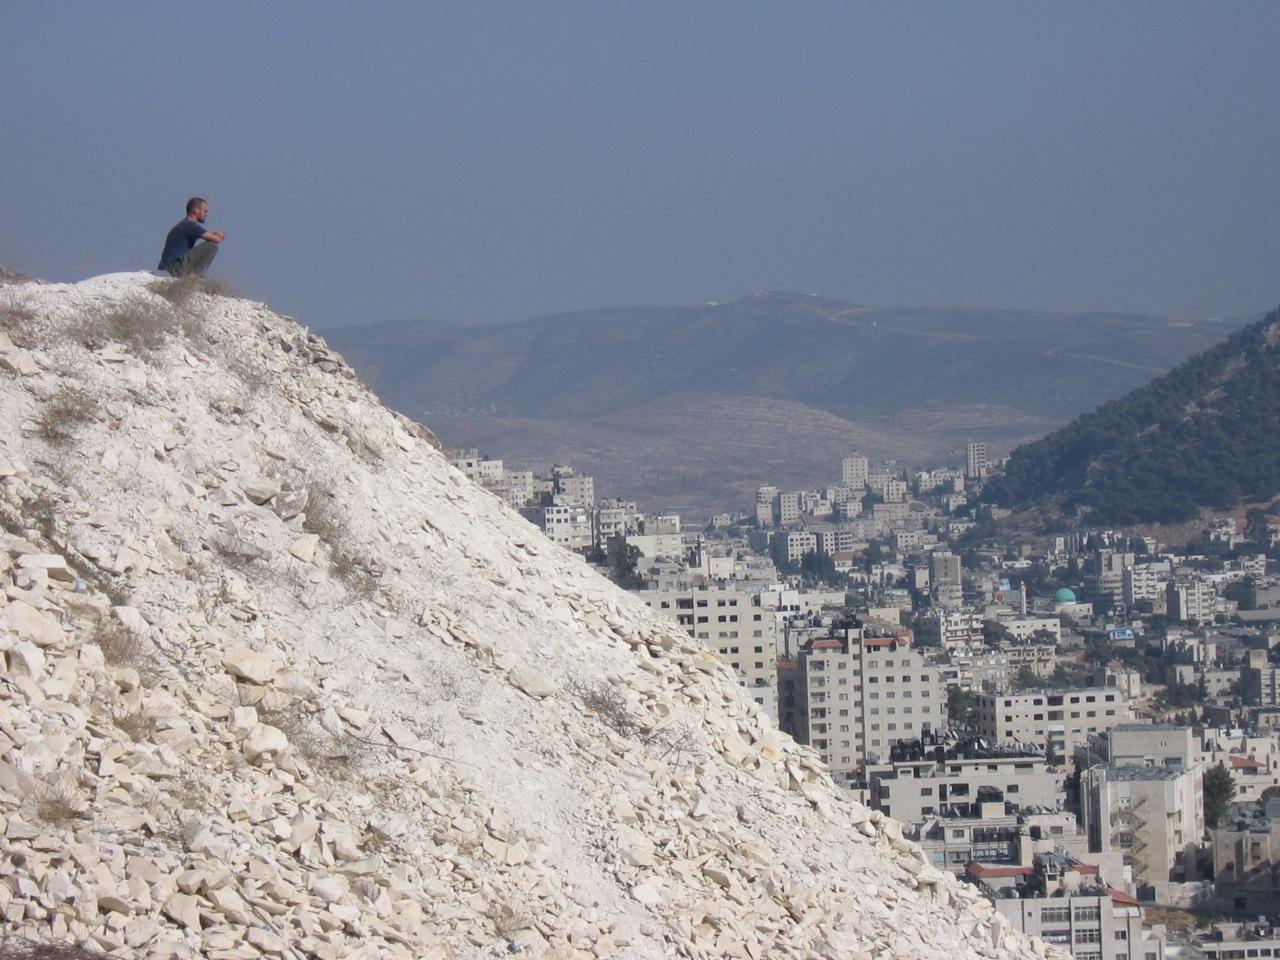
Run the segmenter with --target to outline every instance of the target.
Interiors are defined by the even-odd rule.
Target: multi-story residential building
[[[1089,766],[1108,762],[1120,766],[1142,766],[1163,768],[1176,767],[1189,768],[1197,764],[1197,747],[1193,728],[1174,724],[1133,722],[1116,724],[1104,734],[1090,740],[1087,762]]]
[[[1198,577],[1189,577],[1180,575],[1169,581],[1166,587],[1166,599],[1168,614],[1171,620],[1181,622],[1212,623],[1216,614],[1217,595],[1212,583]]]
[[[1001,617],[998,621],[999,625],[1007,631],[1016,641],[1027,641],[1037,634],[1045,635],[1047,643],[1055,644],[1061,641],[1061,619],[1057,616],[1016,616],[1012,617]]]
[[[1131,868],[1134,884],[1151,888],[1159,899],[1167,901],[1160,893],[1168,883],[1197,880],[1197,846],[1204,829],[1203,774],[1201,767],[1124,765],[1112,764],[1092,766],[1082,773],[1080,787],[1082,820],[1093,850],[1104,852],[1117,849],[1125,853],[1125,864]]]
[[[1280,668],[1269,662],[1267,651],[1250,650],[1242,673],[1246,703],[1263,707],[1273,707],[1280,706]]]
[[[768,485],[757,488],[756,497],[756,525],[761,526],[771,526],[777,521],[775,510],[776,499],[779,493],[778,488]]]
[[[1244,960],[1248,958],[1280,958],[1280,929],[1268,923],[1224,922],[1214,922],[1208,931],[1197,932],[1192,939],[1192,946],[1207,960]],[[1238,912],[1247,912],[1242,908]]]
[[[1273,915],[1280,913],[1280,801],[1272,800],[1264,804],[1258,803],[1233,805],[1224,821],[1212,832],[1212,850],[1214,869],[1215,906],[1220,910],[1244,914]]]
[[[1166,585],[1171,575],[1170,564],[1166,561],[1135,563],[1125,568],[1122,575],[1122,596],[1125,607],[1130,610],[1141,608],[1144,604],[1149,609],[1163,599]]]
[[[628,532],[634,531],[637,517],[637,506],[635,502],[616,499],[603,499],[594,513],[595,529],[594,539],[596,548],[604,549],[611,538],[618,537],[625,537]]]
[[[936,550],[929,555],[929,573],[931,585],[936,585],[944,583],[959,585],[963,583],[963,566],[961,557],[948,551]]]
[[[809,528],[815,537],[816,552],[832,556],[841,552],[854,550],[861,540],[857,530],[847,524],[823,524]]]
[[[1280,786],[1280,739],[1274,733],[1260,733],[1250,734],[1239,731],[1205,727],[1198,738],[1193,761],[1206,771],[1221,765],[1231,772],[1236,786],[1235,800],[1239,803],[1253,803],[1261,800],[1265,790]]]
[[[594,481],[592,477],[578,473],[572,466],[554,465],[552,469],[552,476],[554,493],[565,503],[590,507],[595,503]]]
[[[937,539],[935,535],[922,529],[900,529],[893,532],[890,539],[892,547],[900,554],[904,554],[919,550],[927,544],[935,543]]]
[[[816,552],[818,548],[818,538],[814,532],[807,530],[793,530],[781,532],[777,536],[784,546],[788,564],[799,564],[806,554]]]
[[[1070,757],[1078,745],[1084,747],[1090,734],[1100,733],[1131,719],[1128,703],[1122,692],[1113,688],[1022,691],[1018,693],[979,694],[976,710],[979,734],[999,744],[1014,742],[1033,744],[1058,757]]]
[[[503,461],[489,459],[481,456],[476,448],[467,448],[451,452],[449,462],[463,472],[467,478],[486,486],[490,486],[503,476]]]
[[[882,495],[885,501],[891,503],[904,502],[907,498],[909,488],[906,481],[896,477],[891,477],[883,484]]]
[[[841,483],[846,487],[856,490],[864,490],[867,486],[869,475],[869,462],[867,457],[856,452],[849,456],[842,459]]]
[[[910,647],[909,632],[897,627],[888,636],[872,636],[873,626],[843,629],[837,635],[807,640],[793,659],[778,661],[779,722],[782,729],[817,749],[838,783],[856,782],[867,759],[886,756],[893,743],[903,739],[912,739],[943,726],[946,718],[944,688],[939,672]]]
[[[946,650],[960,652],[969,650],[982,646],[984,637],[983,630],[984,618],[980,612],[969,610],[956,610],[948,612],[932,608],[920,621],[921,634],[935,640]]]
[[[986,443],[969,440],[966,445],[966,460],[965,477],[972,479],[978,479],[986,476],[989,467]]]
[[[992,749],[972,739],[943,747],[934,739],[899,741],[891,748],[888,763],[867,766],[870,805],[896,819],[910,824],[927,816],[958,817],[1004,816],[1010,808],[1044,807],[1050,810],[1060,809],[1065,801],[1065,768],[1050,769],[1044,757],[1028,750],[1014,751]]]
[[[708,586],[677,590],[647,590],[636,594],[649,608],[676,620],[690,636],[700,640],[736,670],[742,684],[752,690],[773,689],[777,682],[777,666],[782,622],[773,611],[761,607],[760,594],[741,591],[729,586]]]
[[[1110,549],[1099,549],[1094,551],[1089,574],[1085,579],[1084,586],[1086,598],[1094,603],[1099,610],[1118,606],[1124,601],[1124,571],[1134,564],[1134,554]]]
[[[785,525],[798,522],[801,516],[801,494],[797,492],[779,493],[776,499],[776,507],[775,512],[778,524]]]
[[[1089,858],[1087,837],[1079,828],[1074,814],[1067,812],[1039,813],[1005,812],[1013,807],[1005,802],[982,801],[977,804],[980,813],[975,817],[928,816],[904,826],[904,836],[918,843],[935,868],[963,876],[968,864],[977,860],[987,865],[1013,864],[1030,866],[1036,853],[1061,851],[1083,861]]]
[[[1039,853],[1031,866],[988,865],[976,862],[969,865],[966,875],[991,897],[997,911],[1022,933],[1069,951],[1076,960],[1164,960],[1164,941],[1144,925],[1139,901],[1108,885],[1100,876],[1097,868],[1061,853]]]
[[[532,471],[514,471],[504,470],[502,476],[492,487],[493,491],[515,509],[522,510],[530,505],[535,496],[535,478]]]
[[[571,501],[565,501],[557,495],[551,504],[542,509],[542,527],[546,536],[554,542],[571,550],[580,551],[592,549],[594,541],[593,512],[589,506]]]

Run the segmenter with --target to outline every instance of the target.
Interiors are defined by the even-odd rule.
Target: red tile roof
[[[1135,899],[1115,888],[1108,888],[1107,892],[1115,904],[1126,906],[1138,906],[1140,902]]]
[[[1260,769],[1264,768],[1264,764],[1252,758],[1233,755],[1229,758],[1232,769]]]

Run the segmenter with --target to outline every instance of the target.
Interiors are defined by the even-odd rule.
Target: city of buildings
[[[964,464],[910,472],[854,453],[842,457],[831,483],[807,491],[760,484],[749,512],[723,514],[692,528],[672,514],[644,514],[633,501],[597,498],[592,478],[564,465],[541,477],[464,451],[453,462],[560,542],[598,565],[733,666],[745,693],[786,732],[807,745],[851,795],[897,820],[933,863],[980,888],[1011,924],[1088,960],[1280,956],[1280,946],[1264,917],[1280,916],[1280,584],[1271,561],[1280,539],[1280,520],[1257,525],[1247,538],[1234,518],[1214,518],[1191,550],[1109,530],[1078,530],[1025,542],[1002,542],[985,535],[995,514],[976,494],[1002,464],[977,440],[966,445]],[[1189,933],[1149,921],[1147,910],[1156,905],[1211,918],[1208,928]]]

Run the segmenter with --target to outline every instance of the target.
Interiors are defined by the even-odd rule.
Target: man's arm
[[[210,231],[201,234],[201,239],[209,242],[220,243],[224,240],[225,234],[220,231]]]

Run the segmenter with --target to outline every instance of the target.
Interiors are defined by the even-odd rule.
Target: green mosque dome
[[[1064,587],[1056,591],[1055,596],[1055,602],[1059,604],[1067,604],[1077,602],[1077,597],[1074,591],[1069,588]]]

